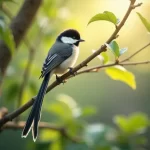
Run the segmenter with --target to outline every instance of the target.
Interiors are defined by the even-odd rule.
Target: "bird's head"
[[[58,41],[66,44],[72,44],[78,46],[80,42],[84,42],[84,40],[80,38],[80,35],[78,31],[73,29],[70,29],[66,30],[61,33],[60,34],[57,38]]]

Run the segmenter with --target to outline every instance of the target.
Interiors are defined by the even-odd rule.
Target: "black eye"
[[[72,38],[75,39],[75,36]]]

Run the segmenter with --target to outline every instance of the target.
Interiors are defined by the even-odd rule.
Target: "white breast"
[[[69,68],[74,66],[77,60],[79,53],[79,47],[78,47],[74,45],[73,47],[73,51],[71,56],[63,62],[56,68],[54,72],[56,73],[54,74],[62,74],[66,72],[67,72],[67,71]]]

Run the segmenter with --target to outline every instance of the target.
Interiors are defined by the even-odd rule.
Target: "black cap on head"
[[[70,38],[78,40],[78,41],[74,44],[78,46],[79,44],[79,42],[83,42],[85,40],[80,39],[80,35],[78,31],[74,29],[69,29],[67,30],[66,30],[61,33],[60,34],[57,38],[58,41],[61,41],[61,38],[64,37],[70,37]]]

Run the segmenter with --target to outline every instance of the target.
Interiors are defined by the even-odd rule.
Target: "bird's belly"
[[[79,53],[79,48],[76,47],[73,51],[71,56],[63,62],[56,68],[54,72],[56,73],[54,74],[62,74],[66,72],[67,72],[67,71],[69,68],[74,66],[78,57]]]

